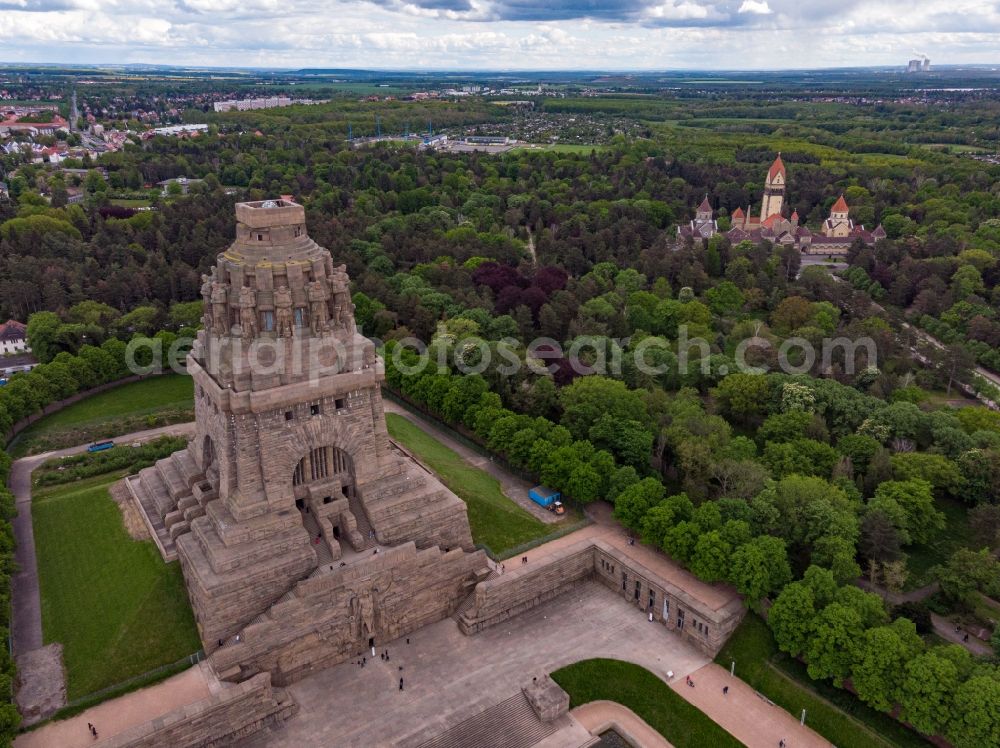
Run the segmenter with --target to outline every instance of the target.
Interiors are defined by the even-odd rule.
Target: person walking
[[[722,692],[724,696],[728,695],[729,686],[724,686],[722,690]]]
[[[404,690],[404,682],[402,676],[399,681],[399,690],[402,691]]]

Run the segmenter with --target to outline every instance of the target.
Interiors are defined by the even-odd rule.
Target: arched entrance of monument
[[[353,459],[347,451],[334,445],[312,449],[301,458],[293,471],[292,480],[293,495],[304,525],[315,545],[329,547],[333,558],[344,558],[344,554],[351,555],[361,547],[362,538],[371,538],[371,529],[357,494]]]
[[[313,449],[300,460],[293,473],[293,488],[296,498],[303,498],[307,493],[306,488],[317,484],[338,488],[347,499],[355,497],[355,475],[353,461],[349,454],[338,447],[327,446]]]

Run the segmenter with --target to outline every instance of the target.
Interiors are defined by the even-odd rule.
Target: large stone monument
[[[204,280],[205,324],[186,363],[195,383],[196,436],[187,448],[143,471],[128,483],[165,557],[180,560],[203,644],[222,677],[240,681],[267,670],[278,685],[345,659],[376,641],[396,637],[454,613],[488,571],[485,554],[474,549],[464,503],[388,440],[380,389],[385,370],[371,342],[356,331],[345,268],[335,266],[328,251],[307,237],[303,207],[287,200],[238,203],[236,239]]]

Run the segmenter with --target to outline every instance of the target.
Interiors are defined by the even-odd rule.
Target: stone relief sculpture
[[[205,330],[212,331],[214,328],[214,318],[211,300],[212,286],[212,280],[210,275],[202,274],[202,285],[200,290],[200,294],[203,300],[203,310],[202,323]]]
[[[283,285],[277,288],[274,293],[274,303],[276,315],[276,325],[278,337],[292,337],[294,328],[292,307],[293,303],[291,292],[287,286]]]
[[[374,597],[371,590],[365,590],[351,599],[350,610],[352,619],[355,623],[356,638],[363,639],[373,636],[375,632],[375,618],[376,614]]]
[[[352,309],[349,288],[349,279],[346,269],[346,265],[342,264],[333,270],[331,277],[332,297],[332,317],[336,327],[347,327]]]
[[[315,280],[307,284],[307,296],[310,306],[310,327],[313,335],[321,335],[329,330],[327,301],[329,296],[326,286],[321,280]]]
[[[239,294],[240,322],[243,339],[251,339],[257,336],[256,298],[256,292],[251,287],[242,287]]]
[[[212,315],[214,326],[214,332],[218,335],[228,335],[229,329],[228,284],[222,283],[214,280],[211,285],[211,297]]]

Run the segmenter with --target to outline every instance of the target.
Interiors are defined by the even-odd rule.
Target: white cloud
[[[737,12],[741,14],[748,14],[765,15],[773,13],[767,1],[768,0],[744,0]]]

